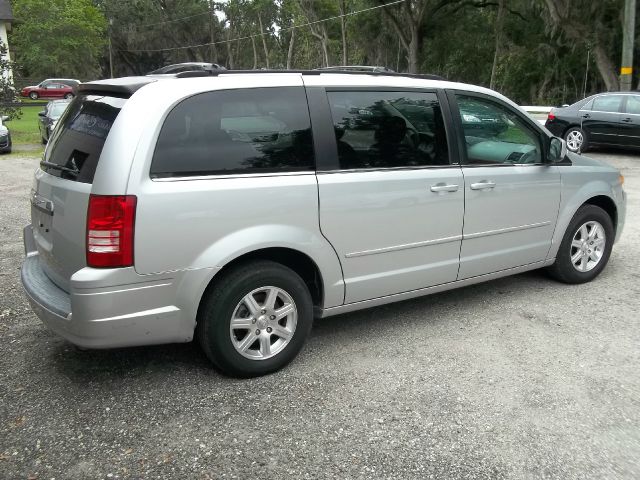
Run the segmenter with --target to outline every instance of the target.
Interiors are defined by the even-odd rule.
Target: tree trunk
[[[348,50],[347,41],[346,22],[346,18],[343,16],[341,18],[341,24],[342,46],[342,64],[346,66],[348,63]],[[344,15],[346,12],[346,7],[345,0],[340,0],[340,14]]]
[[[328,35],[326,30],[323,25],[322,34],[322,41],[321,41],[324,57],[325,66],[331,66],[329,61],[328,44]]]
[[[213,1],[210,1],[210,15],[211,13],[210,22],[210,43],[211,41],[210,50],[211,63],[218,63],[218,56],[217,47],[215,43],[215,24],[216,20],[215,11],[215,5]]]
[[[240,58],[240,41],[239,38],[236,42],[235,59],[236,59],[238,63],[237,68],[242,68]]]
[[[421,38],[418,27],[414,26],[411,26],[411,39],[409,43],[408,54],[408,73],[418,73],[418,67],[420,50]]]
[[[257,57],[257,50],[255,42],[255,37],[253,36],[252,35],[251,39],[253,54],[253,65],[252,69],[255,70],[257,69],[258,58]]]
[[[294,27],[291,31],[291,35],[288,48],[287,59],[286,68],[291,70],[293,63],[294,46],[295,42],[295,29]]]
[[[620,89],[619,80],[614,65],[608,56],[607,53],[600,44],[596,44],[593,49],[593,51],[597,68],[605,84],[608,91],[616,91]]]
[[[265,65],[268,70],[270,67],[269,58],[269,54],[266,41],[266,36],[263,28],[263,24],[261,19],[261,15],[258,14],[258,17],[261,34],[262,41],[265,57]]]
[[[502,50],[503,36],[504,12],[505,8],[505,0],[499,0],[498,12],[496,22],[495,49],[490,81],[490,87],[488,88],[495,90],[495,85],[498,65]]]
[[[234,62],[234,58],[232,49],[232,45],[230,41],[230,36],[231,28],[227,29],[227,40],[226,44],[227,52],[227,65],[230,70],[234,70],[235,66]]]

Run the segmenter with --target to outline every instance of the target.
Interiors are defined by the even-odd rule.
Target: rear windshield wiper
[[[40,162],[40,165],[43,166],[47,167],[77,176],[80,172],[78,169],[73,169],[66,167],[50,162],[44,161],[44,160]]]

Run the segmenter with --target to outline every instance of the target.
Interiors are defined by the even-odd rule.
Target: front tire
[[[596,278],[605,267],[611,254],[615,233],[612,220],[608,213],[598,206],[586,204],[580,207],[569,224],[566,230],[557,254],[555,263],[548,268],[549,273],[557,280],[570,284],[576,284],[588,282]]]
[[[36,100],[40,97],[39,96],[37,92],[31,92],[30,91],[29,96],[32,100]]]
[[[75,96],[71,93],[68,93],[64,95],[64,98],[67,99],[71,99]]]
[[[307,286],[296,272],[280,264],[269,261],[257,261],[240,265],[221,275],[206,292],[198,313],[196,335],[207,357],[226,375],[241,377],[254,377],[277,371],[292,361],[301,349],[311,329],[313,318],[313,303]]]
[[[580,127],[575,126],[568,129],[565,133],[564,137],[568,150],[575,153],[578,152],[586,151],[587,147],[587,139],[586,134]]]

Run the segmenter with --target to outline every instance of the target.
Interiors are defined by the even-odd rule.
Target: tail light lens
[[[128,267],[133,265],[133,248],[135,215],[137,198],[131,195],[118,196],[90,195],[87,218],[86,261],[88,267],[106,268]]]
[[[554,111],[550,111],[548,114],[548,116],[547,120],[554,120],[556,118],[553,112]]]

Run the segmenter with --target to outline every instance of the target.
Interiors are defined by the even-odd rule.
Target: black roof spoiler
[[[134,77],[125,77],[113,79],[99,80],[80,84],[77,88],[78,92],[82,94],[106,94],[112,96],[127,98],[144,86],[157,81],[157,78],[140,76]]]

